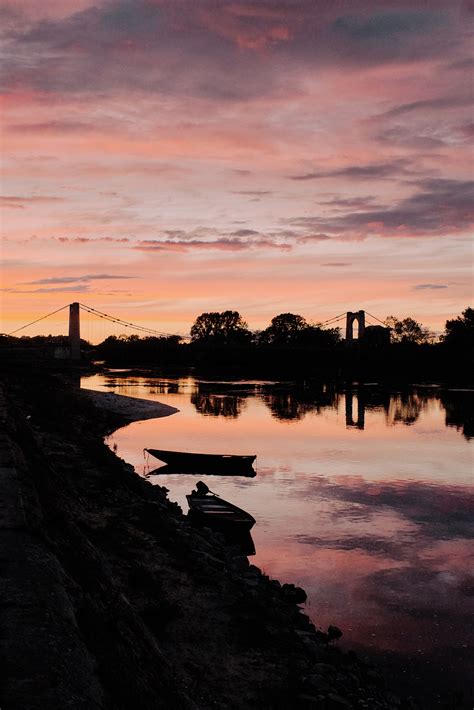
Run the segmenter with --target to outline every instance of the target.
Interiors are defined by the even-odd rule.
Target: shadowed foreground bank
[[[38,381],[14,378],[4,383],[0,404],[2,508],[1,512],[2,608],[0,623],[0,646],[3,680],[0,692],[1,709],[20,708],[148,709],[157,708],[383,708],[418,707],[387,692],[380,673],[351,654],[343,654],[329,643],[326,634],[316,631],[297,605],[299,591],[267,578],[234,548],[226,547],[213,533],[191,529],[177,506],[166,499],[166,490],[143,481],[102,443],[102,435],[124,422],[120,417],[95,408],[92,402],[50,375]]]

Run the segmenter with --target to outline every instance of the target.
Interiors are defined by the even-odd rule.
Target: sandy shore
[[[158,402],[106,392],[96,390],[80,389],[81,396],[89,400],[97,407],[119,416],[130,422],[142,420],[169,416],[178,412],[177,408]]]

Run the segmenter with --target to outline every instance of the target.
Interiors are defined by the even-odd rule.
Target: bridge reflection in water
[[[346,427],[354,427],[363,431],[365,427],[365,404],[363,395],[360,391],[356,396],[357,406],[357,418],[354,422],[353,412],[354,392],[351,390],[347,390],[345,397],[345,409]]]

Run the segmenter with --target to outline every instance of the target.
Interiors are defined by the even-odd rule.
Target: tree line
[[[411,317],[402,319],[392,316],[386,317],[385,326],[368,326],[361,340],[356,340],[353,347],[346,347],[339,328],[322,328],[320,324],[311,323],[299,314],[283,313],[274,317],[267,328],[257,331],[250,330],[247,323],[237,311],[207,312],[200,314],[192,325],[190,343],[178,336],[142,337],[135,335],[110,336],[96,346],[81,340],[81,350],[86,358],[129,367],[144,365],[179,369],[193,367],[211,372],[220,370],[250,373],[259,376],[309,377],[322,375],[331,377],[364,378],[382,377],[389,373],[406,377],[457,379],[464,382],[471,381],[471,360],[474,347],[474,309],[466,308],[461,315],[446,321],[444,332],[436,343],[431,331]],[[0,336],[0,345],[23,344],[29,346],[68,345],[68,338],[63,336],[37,336],[33,338]]]
[[[206,312],[197,317],[190,331],[192,342],[213,344],[236,345],[248,344],[261,345],[313,345],[329,347],[336,345],[341,339],[339,328],[324,329],[317,325],[308,323],[302,316],[290,313],[284,313],[274,317],[267,329],[256,331],[251,331],[241,315],[236,311],[227,310],[222,312]]]
[[[437,378],[466,381],[471,379],[469,360],[474,344],[474,309],[466,308],[461,315],[446,322],[445,329],[437,343],[429,330],[412,318],[386,317],[386,327],[373,326],[367,327],[364,336],[351,347],[346,347],[339,328],[323,329],[321,325],[307,322],[300,314],[283,313],[274,317],[267,328],[257,331],[251,330],[238,311],[207,312],[200,314],[192,325],[190,342],[183,342],[178,336],[157,338],[132,336],[110,337],[94,348],[94,358],[129,366],[147,364],[178,369],[192,367],[211,373],[222,371],[240,372],[260,377],[328,377],[361,379],[386,377],[417,378],[421,381]],[[381,330],[385,336],[390,332],[390,339],[378,337]]]
[[[283,313],[274,317],[267,328],[262,330],[250,330],[247,323],[238,311],[226,310],[221,312],[204,312],[195,319],[190,331],[191,343],[204,345],[229,346],[259,345],[266,346],[312,346],[329,348],[337,346],[343,342],[340,328],[322,328],[320,324],[309,323],[301,314]],[[390,331],[390,342],[394,344],[419,345],[434,344],[435,334],[411,317],[400,319],[390,314],[384,321],[386,329]],[[470,349],[474,344],[474,308],[467,307],[458,317],[446,321],[445,328],[438,341],[444,345]],[[175,347],[184,343],[182,336],[174,335],[157,337],[153,336],[142,336],[134,335],[109,336],[98,347],[104,343],[120,341],[128,344],[153,343]],[[42,335],[31,337],[26,336],[18,337],[0,335],[0,344],[10,344],[14,342],[27,342],[33,344],[67,344],[67,339],[63,336]],[[81,340],[82,347],[92,347],[86,340]],[[367,330],[380,328],[382,326],[368,326]]]
[[[238,311],[227,310],[222,312],[205,312],[197,317],[190,331],[192,342],[221,344],[290,345],[314,345],[328,347],[335,346],[343,340],[339,328],[322,328],[320,324],[309,323],[300,315],[289,313],[283,313],[274,317],[266,329],[252,332]],[[390,342],[395,343],[421,345],[433,343],[435,339],[435,334],[411,317],[400,319],[390,314],[385,320],[385,326],[390,332]],[[445,330],[439,341],[449,344],[472,344],[474,328],[474,309],[468,308],[455,319],[446,321]],[[380,326],[369,326],[367,330],[378,328]]]

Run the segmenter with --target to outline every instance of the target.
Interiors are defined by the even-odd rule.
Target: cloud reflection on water
[[[408,522],[417,525],[416,534],[439,539],[447,539],[457,537],[474,537],[474,493],[463,486],[446,486],[432,485],[416,481],[396,481],[388,483],[374,483],[362,480],[355,482],[352,476],[349,485],[344,484],[342,476],[336,482],[320,476],[312,480],[304,494],[309,498],[314,497],[333,498],[349,504],[337,513],[350,517],[354,513],[356,517],[370,519],[374,510],[391,509]],[[288,495],[302,496],[301,488],[296,492],[289,491]]]

